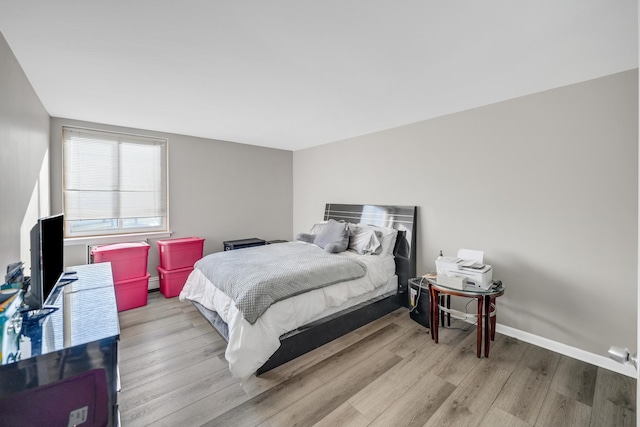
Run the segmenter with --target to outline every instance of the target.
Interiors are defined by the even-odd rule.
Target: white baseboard
[[[159,277],[157,276],[152,276],[149,278],[148,289],[148,290],[152,290],[159,289]]]
[[[607,357],[592,353],[564,344],[545,338],[507,326],[496,324],[496,332],[501,334],[515,338],[520,340],[582,361],[609,370],[634,378],[639,378],[636,369],[631,365],[618,363]]]

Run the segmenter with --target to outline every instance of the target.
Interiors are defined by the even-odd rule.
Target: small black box
[[[249,238],[245,239],[241,239],[237,240],[225,241],[223,243],[225,251],[239,249],[256,246],[261,246],[266,244],[265,240],[254,238]]]
[[[409,300],[410,318],[422,325],[428,328],[430,327],[430,298],[426,279],[419,278],[409,279]]]

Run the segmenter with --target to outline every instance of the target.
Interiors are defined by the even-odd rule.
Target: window
[[[95,236],[144,232],[167,231],[167,140],[163,139],[68,127],[63,127],[63,196],[66,237]]]

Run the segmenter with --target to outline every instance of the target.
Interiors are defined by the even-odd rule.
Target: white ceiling
[[[470,0],[466,1],[422,0],[199,0],[104,0],[0,0],[0,29],[50,115],[54,116],[294,150],[336,141],[627,70],[638,67],[638,0]]]

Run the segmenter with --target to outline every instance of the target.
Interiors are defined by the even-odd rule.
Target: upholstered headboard
[[[407,288],[408,280],[416,276],[416,237],[417,227],[416,223],[417,213],[417,206],[364,205],[326,204],[324,220],[332,219],[345,222],[366,224],[386,227],[398,230],[398,235],[394,251],[399,288],[405,292]]]

